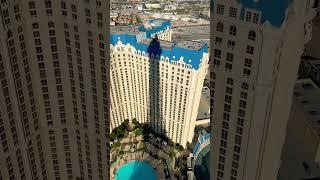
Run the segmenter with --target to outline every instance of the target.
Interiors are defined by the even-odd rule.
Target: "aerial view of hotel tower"
[[[6,180],[87,179],[108,179],[108,143],[106,143],[109,131],[108,113],[107,68],[106,57],[109,51],[106,42],[107,37],[104,33],[109,25],[107,21],[109,15],[107,1],[103,0],[90,1],[86,0],[1,0],[0,5],[1,15],[0,22],[0,151],[0,179]]]
[[[138,26],[128,26],[124,27],[118,26],[112,28],[110,38],[111,70],[111,110],[110,131],[121,124],[126,119],[132,120],[135,117],[140,123],[147,123],[153,130],[170,138],[173,142],[178,143],[185,147],[187,143],[192,141],[194,128],[198,110],[204,79],[209,66],[208,45],[202,42],[190,41],[172,42],[172,36],[171,21],[157,19]]]
[[[311,34],[311,27],[310,22],[314,14],[313,6],[314,1],[310,0],[215,0],[211,2],[211,26],[210,61],[211,95],[212,99],[211,142],[210,156],[211,160],[211,179],[220,180],[224,179],[239,180],[270,180],[276,179],[281,159],[281,151],[285,136],[287,123],[291,105],[293,90],[297,75],[300,59],[304,49],[304,44],[310,40]]]

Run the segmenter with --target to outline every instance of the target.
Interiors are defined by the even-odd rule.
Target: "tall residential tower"
[[[301,0],[214,0],[211,4],[211,30],[210,61],[212,69],[210,70],[212,103],[212,126],[210,155],[211,161],[211,179],[252,180],[272,180],[276,179],[280,163],[281,150],[284,140],[292,98],[294,84],[296,79],[300,58],[304,48],[304,44],[310,39],[311,27],[310,22],[313,15],[313,1]]]
[[[160,20],[151,20],[147,25],[124,27],[113,27],[110,38],[111,60],[111,120],[111,127],[110,131],[121,124],[126,119],[131,119],[135,118],[142,123],[146,123],[158,133],[164,134],[175,142],[179,143],[183,146],[192,141],[194,128],[204,80],[208,67],[208,45],[204,43],[193,41],[171,42],[171,25],[170,21]]]
[[[86,0],[1,0],[0,5],[1,14],[0,33],[0,140],[0,179],[13,180],[24,179],[28,180],[47,179],[107,179],[108,175],[107,161],[108,157],[107,135],[109,131],[108,122],[108,104],[107,77],[108,73],[106,57],[109,51],[107,37],[104,33],[108,28],[108,10],[107,1],[103,0],[90,1]]]

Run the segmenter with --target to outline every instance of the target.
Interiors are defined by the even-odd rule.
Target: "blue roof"
[[[254,0],[237,0],[241,2],[244,8],[248,8],[263,12],[262,13],[262,17],[261,18],[262,22],[267,21],[269,21],[273,26],[280,27],[282,24],[286,14],[286,10],[293,0],[259,0],[258,2],[254,2]]]
[[[119,39],[123,44],[127,44],[129,43],[131,45],[138,51],[144,52],[149,54],[152,53],[156,55],[157,53],[160,57],[163,56],[166,58],[168,57],[171,61],[179,61],[180,57],[184,57],[184,62],[189,65],[193,68],[197,70],[200,66],[202,57],[203,57],[203,53],[207,53],[208,51],[208,45],[206,44],[198,50],[194,50],[178,47],[175,46],[175,44],[170,48],[162,48],[161,45],[151,45],[153,44],[148,45],[141,43],[138,38],[138,35],[124,34],[119,33],[119,34],[115,33],[110,35],[110,44],[114,45],[118,43]],[[139,27],[139,30],[141,30],[141,33],[146,33],[147,38],[149,38],[151,34],[164,30],[166,30],[167,27],[171,25],[170,21],[166,21],[161,24],[163,25],[144,31],[146,29],[142,26]],[[191,62],[188,61],[191,60]]]
[[[280,27],[282,24],[286,14],[286,10],[293,1],[294,0],[258,0],[258,2],[255,2],[255,0],[235,0],[242,4],[241,17],[243,20],[244,18],[244,12],[245,8],[247,8],[259,11],[262,13],[261,22],[269,21],[272,25],[276,27]],[[215,0],[211,0],[211,7],[215,7],[213,5]],[[214,8],[210,9],[213,13],[214,9]]]

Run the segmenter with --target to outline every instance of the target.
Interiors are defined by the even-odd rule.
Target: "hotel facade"
[[[177,43],[171,41],[172,30],[170,21],[158,20],[151,20],[150,22],[140,26],[118,27],[114,27],[111,33],[110,38],[111,69],[110,73],[111,79],[111,116],[110,131],[121,124],[126,119],[132,120],[134,117],[141,123],[147,123],[153,130],[166,136],[185,147],[187,142],[191,142],[192,138],[204,80],[208,67],[208,45],[200,42],[190,41],[177,42]]]
[[[108,179],[108,163],[109,149],[108,136],[109,131],[107,77],[108,72],[107,59],[109,51],[105,30],[109,27],[107,1],[103,0],[92,1],[84,0],[79,1],[63,0],[59,1],[49,0],[1,0],[0,5],[1,14],[0,23],[0,157],[0,179],[9,180],[17,180],[88,179]]]
[[[271,0],[216,0],[211,2],[211,25],[210,60],[211,96],[212,117],[211,122],[212,127],[210,156],[211,160],[211,179],[220,180],[224,179],[239,180],[267,180],[276,179],[280,163],[281,150],[286,133],[286,128],[291,106],[293,90],[297,75],[300,59],[304,48],[304,44],[310,40],[311,34],[311,21],[314,14],[313,1],[299,0],[285,0],[281,1]]]

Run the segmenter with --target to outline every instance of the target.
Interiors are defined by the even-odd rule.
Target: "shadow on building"
[[[147,49],[147,52],[150,59],[149,66],[149,101],[149,105],[149,109],[148,113],[149,115],[149,119],[147,122],[150,127],[156,132],[160,134],[166,135],[164,120],[164,114],[161,110],[162,104],[161,106],[161,101],[160,94],[161,96],[160,87],[160,58],[163,52],[162,48],[161,47],[160,41],[156,35],[151,41]]]

